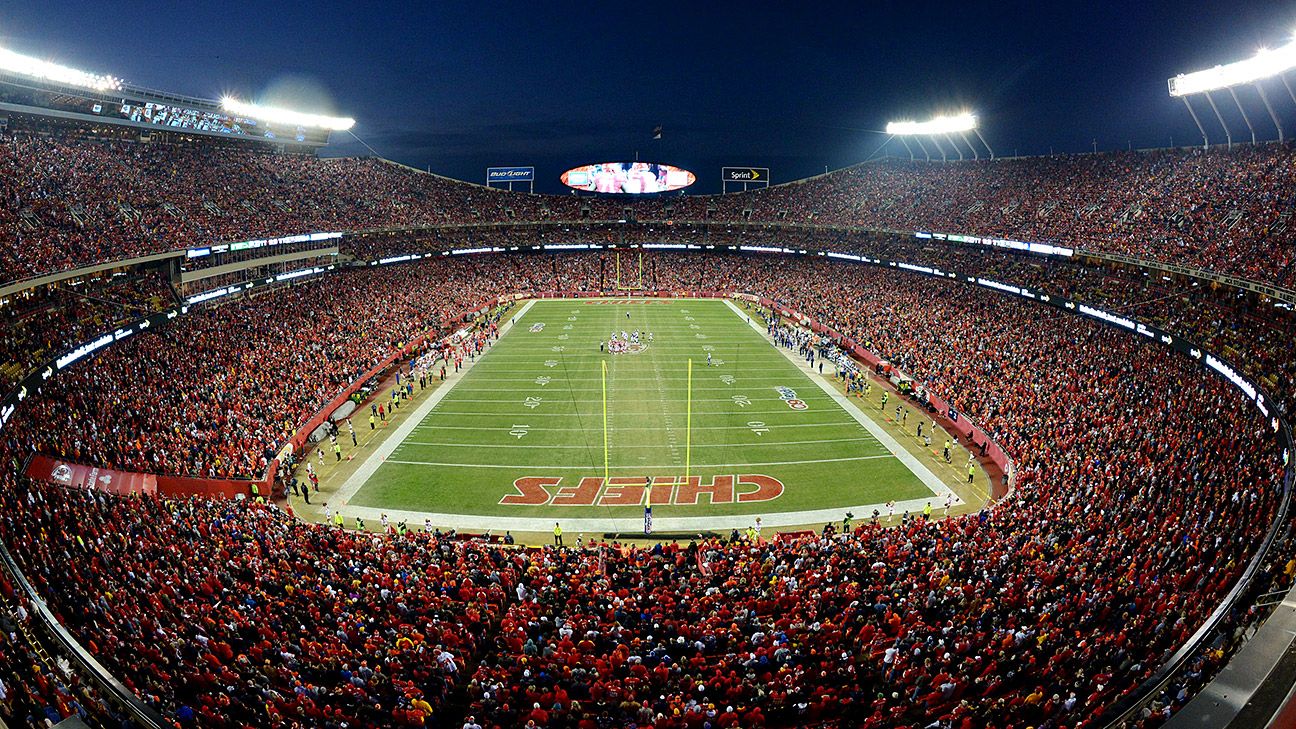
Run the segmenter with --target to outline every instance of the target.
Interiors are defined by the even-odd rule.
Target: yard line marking
[[[512,442],[493,444],[411,441],[404,441],[408,445],[473,448],[493,448],[512,449],[519,448],[573,450],[585,450],[585,445],[523,445]],[[867,437],[769,442],[762,445],[766,447],[775,447],[799,445],[850,442],[867,442],[881,445],[872,435]],[[621,444],[614,447],[621,449],[655,449],[663,447],[655,444]],[[705,444],[694,443],[692,448],[731,448],[738,444],[731,443]]]
[[[863,429],[859,424],[853,421],[833,421],[833,422],[789,424],[776,426],[781,430],[787,428],[826,427],[840,427],[853,426],[858,429]],[[500,431],[504,426],[466,426],[431,425],[418,427],[414,430],[469,430]],[[743,424],[734,426],[694,426],[694,430],[750,430],[749,426]],[[542,429],[533,428],[533,432],[563,432],[570,431],[583,432],[586,428],[554,427],[546,427]],[[664,429],[661,425],[647,427],[616,427],[617,432],[636,431],[651,431],[658,432]],[[733,445],[749,445],[739,443]]]
[[[965,502],[956,494],[928,468],[871,418],[858,409],[847,397],[830,384],[803,360],[799,359],[793,352],[773,345],[767,333],[753,320],[745,314],[729,299],[724,302],[739,319],[746,319],[751,327],[755,330],[799,369],[813,383],[836,402],[844,412],[852,417],[875,437],[891,452],[925,485],[937,496],[954,495],[954,504],[961,504]]]
[[[601,352],[596,352],[594,345],[599,344],[599,340],[584,342],[565,340],[569,343],[561,346],[572,346],[573,349],[565,349],[561,352],[570,352],[576,357],[612,357],[612,355]],[[700,349],[696,345],[686,346],[659,346],[652,344],[644,350],[644,354],[652,354],[654,350],[669,350],[669,352],[696,352]],[[536,354],[499,352],[493,359],[527,359],[534,358]],[[762,359],[777,359],[769,354],[761,352],[753,352],[751,357],[758,357]],[[583,344],[591,345],[587,353],[576,347]],[[718,349],[713,351],[724,354],[723,350]],[[743,357],[749,354],[744,352]],[[727,346],[722,344],[718,346]]]
[[[348,503],[381,465],[422,423],[438,405],[475,366],[484,359],[484,355],[466,361],[460,372],[448,374],[446,381],[376,448],[342,485],[331,500],[336,503]],[[528,301],[510,320],[499,327],[499,337],[494,346],[498,346],[506,333],[512,330],[515,321],[522,320],[535,301]]]
[[[517,387],[505,387],[495,388],[464,385],[458,388],[456,392],[464,392],[472,394],[506,392],[517,393]],[[782,380],[775,378],[764,380],[756,380],[745,378],[741,381],[744,386],[755,388],[768,387],[776,387]],[[732,391],[735,386],[716,386],[704,387],[694,386],[693,391]],[[517,382],[535,384],[534,378],[509,379],[501,378],[492,378],[491,382]],[[574,387],[573,390],[596,392],[600,389],[596,387]],[[647,380],[634,380],[630,378],[619,378],[620,382],[639,381],[649,381]],[[610,390],[613,383],[609,383]],[[681,383],[686,381],[681,379]]]
[[[454,398],[452,402],[459,403],[517,403],[516,396],[509,399],[488,399]],[[693,402],[719,402],[732,403],[732,398],[700,398],[694,397]],[[776,394],[772,394],[768,397],[753,397],[752,400],[776,402],[781,399]],[[573,402],[581,404],[598,404],[603,402],[599,399],[578,399]],[[554,399],[544,404],[571,403],[572,399]],[[512,389],[507,392],[517,393],[517,389]],[[720,388],[728,390],[733,388]]]
[[[736,412],[746,415],[759,414],[787,414],[793,412],[787,408],[769,410],[748,410],[716,412],[718,411],[694,412],[695,416],[730,417]],[[438,415],[465,417],[501,417],[507,415],[506,413],[476,412],[464,412],[439,410]],[[614,411],[609,408],[609,415],[615,415],[641,417],[660,415],[660,412],[648,412]],[[561,413],[543,413],[531,411],[526,413],[525,417],[572,417],[576,414],[571,412]],[[786,427],[778,423],[777,427]]]
[[[475,468],[521,470],[533,469],[540,470],[592,471],[597,469],[588,465],[564,466],[560,465],[502,464],[474,464],[388,459],[388,463],[429,466],[449,468]],[[895,458],[892,453],[828,459],[710,464],[692,464],[693,468],[700,469],[753,468],[757,467],[847,462]],[[679,464],[663,464],[661,465],[629,465],[609,466],[609,470],[663,470],[679,468]]]
[[[839,522],[846,512],[853,512],[861,518],[875,510],[884,512],[886,504],[876,503],[801,511],[781,512],[762,511],[728,516],[659,517],[654,519],[654,526],[660,531],[694,531],[747,528],[757,512],[766,528],[774,528]],[[547,532],[553,528],[554,517],[513,517],[490,514],[421,512],[377,507],[363,507],[347,505],[342,509],[348,517],[357,516],[376,522],[386,513],[392,521],[405,521],[410,524],[420,524],[429,521],[435,526],[464,530],[501,532],[505,530],[518,531]],[[642,517],[574,517],[562,516],[561,523],[568,534],[614,531],[633,532],[642,529]],[[914,513],[921,510],[930,496],[894,502],[896,511]]]

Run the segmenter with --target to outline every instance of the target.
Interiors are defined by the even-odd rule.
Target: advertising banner
[[[530,166],[513,166],[511,167],[491,167],[487,169],[487,184],[514,182],[535,182],[535,168]]]
[[[117,495],[132,495],[136,494],[155,495],[157,491],[157,477],[149,474],[128,473],[105,468],[94,467],[51,458],[41,455],[37,455],[32,458],[27,475],[34,480],[61,485],[71,488],[94,489]]]
[[[722,167],[722,180],[726,182],[747,183],[751,182],[762,183],[768,183],[770,175],[769,168],[757,167]]]

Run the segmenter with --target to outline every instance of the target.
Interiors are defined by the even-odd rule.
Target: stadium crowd
[[[640,245],[647,244],[779,247],[794,250],[833,250],[929,266],[968,275],[979,276],[1081,300],[1174,332],[1229,358],[1278,398],[1283,412],[1296,412],[1296,318],[1291,309],[1256,300],[1231,288],[1204,286],[1192,279],[1161,274],[1151,275],[1140,269],[1097,266],[1071,259],[1024,254],[973,245],[917,240],[907,236],[838,231],[829,235],[814,229],[768,229],[680,224],[669,226],[648,224],[626,225],[595,224],[566,226],[548,225],[444,229],[416,235],[383,235],[358,239],[350,244],[364,257],[369,258],[470,248],[525,246],[539,243]],[[645,287],[673,288],[680,275],[658,281],[654,270],[660,251],[644,252]],[[621,283],[639,283],[637,250],[621,250]],[[725,279],[725,288],[742,289],[741,276]],[[685,281],[687,287],[706,288],[696,276]],[[608,277],[615,276],[609,263]]]
[[[842,280],[835,270],[875,280],[889,274],[871,267],[846,264],[824,271],[784,257],[691,255],[654,251],[641,257],[623,251],[619,285],[615,253],[575,253],[562,255],[442,257],[410,265],[354,270],[220,306],[205,307],[170,326],[118,344],[91,364],[55,379],[32,413],[38,422],[58,422],[61,427],[41,429],[36,448],[47,454],[127,470],[221,478],[248,478],[259,474],[284,438],[353,379],[447,318],[462,313],[475,304],[510,291],[597,291],[635,284],[656,290],[754,291],[753,277]],[[936,246],[875,242],[870,252],[998,279],[1092,302],[1164,327],[1234,359],[1242,370],[1268,386],[1284,411],[1291,411],[1296,358],[1296,318],[1277,308],[1254,313],[1237,309],[1229,294],[1152,279],[1136,271],[1101,270],[1070,262]],[[841,292],[852,303],[841,311],[804,310],[820,318],[848,325],[887,299],[870,298],[861,285]],[[861,343],[878,346],[878,330],[859,332]],[[905,316],[877,317],[907,328]],[[816,294],[795,305],[834,300]],[[807,289],[788,283],[787,291]]]
[[[134,692],[182,726],[233,727],[262,726],[335,727],[425,725],[459,682],[460,669],[495,623],[516,576],[515,555],[422,536],[394,540],[301,522],[271,506],[204,500],[175,501],[112,497],[97,493],[9,481],[0,498],[6,511],[25,516],[5,519],[1,529],[33,581],[82,643]]]
[[[865,269],[829,265],[818,271],[787,267],[757,280],[756,289],[871,344],[969,415],[1018,458],[1019,489],[1014,507],[937,523],[915,520],[896,530],[866,524],[848,535],[742,547],[703,543],[692,553],[667,547],[660,554],[568,552],[550,555],[539,579],[523,580],[530,592],[504,616],[494,663],[483,664],[473,685],[479,711],[514,726],[539,715],[576,722],[584,712],[610,712],[618,721],[689,727],[710,717],[718,726],[799,725],[848,713],[864,726],[924,726],[936,720],[964,726],[1086,725],[1086,721],[1157,666],[1157,658],[1184,639],[1234,579],[1260,532],[1242,525],[1248,514],[1272,510],[1279,471],[1261,422],[1224,386],[1192,366],[1095,324],[1079,323],[991,293]],[[1186,394],[1192,404],[1178,411],[1166,404]]]
[[[111,716],[113,712],[84,685],[65,657],[50,661],[42,655],[28,631],[33,622],[26,598],[19,598],[14,585],[0,574],[0,667],[0,717],[13,726],[28,729],[51,726],[69,717],[88,718],[91,714]]]
[[[301,523],[274,507],[252,503],[124,498],[33,484],[13,474],[31,449],[123,468],[240,476],[258,473],[276,444],[349,381],[414,338],[507,291],[608,288],[608,253],[555,256],[465,256],[338,273],[243,300],[207,306],[163,329],[121,343],[56,378],[47,395],[21,409],[4,433],[0,535],[64,623],[131,688],[182,726],[424,725],[461,690],[482,726],[687,728],[831,725],[976,727],[1089,726],[1197,628],[1241,573],[1276,508],[1281,472],[1272,434],[1236,391],[1195,364],[1107,327],[983,289],[883,268],[790,257],[657,253],[647,260],[647,286],[749,291],[804,312],[873,349],[978,423],[1017,460],[1017,488],[1011,503],[973,515],[885,528],[866,522],[847,532],[731,544],[716,540],[644,550],[615,545],[520,551],[420,534],[372,535]],[[1186,695],[1172,695],[1146,718],[1151,725],[1180,706]]]
[[[202,308],[163,328],[150,330],[115,345],[94,360],[51,381],[39,400],[15,424],[39,453],[123,470],[229,479],[259,478],[283,441],[348,384],[441,323],[450,323],[472,306],[506,290],[509,281],[497,271],[482,273],[469,263],[453,259],[421,266],[349,271],[253,297]]]
[[[7,389],[36,367],[99,334],[121,324],[162,310],[176,302],[164,278],[146,271],[74,286],[67,283],[28,290],[0,309],[0,389]]]
[[[630,214],[639,220],[757,222],[778,225],[856,226],[885,230],[925,230],[1058,243],[1078,248],[1176,263],[1290,287],[1296,285],[1296,231],[1290,225],[1296,181],[1296,148],[1289,144],[1241,145],[1233,150],[1160,150],[934,164],[892,160],[865,164],[803,181],[740,194],[634,200],[509,193],[438,177],[377,159],[324,159],[202,144],[144,144],[15,130],[0,135],[0,223],[16,232],[0,244],[0,280],[9,281],[86,264],[215,243],[325,231],[349,231],[423,226],[550,221],[618,221]]]

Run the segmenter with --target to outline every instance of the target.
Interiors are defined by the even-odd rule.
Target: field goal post
[[[623,283],[622,278],[622,262],[619,250],[615,252],[615,269],[614,288],[618,291],[635,291],[643,289],[643,258],[642,249],[638,253],[637,262],[627,260],[627,276],[631,277],[630,281]]]

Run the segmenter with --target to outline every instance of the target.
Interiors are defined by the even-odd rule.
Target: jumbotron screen
[[[610,194],[650,194],[678,190],[692,185],[697,179],[692,172],[669,165],[646,162],[604,162],[577,167],[564,172],[561,177],[563,184],[578,190]]]

